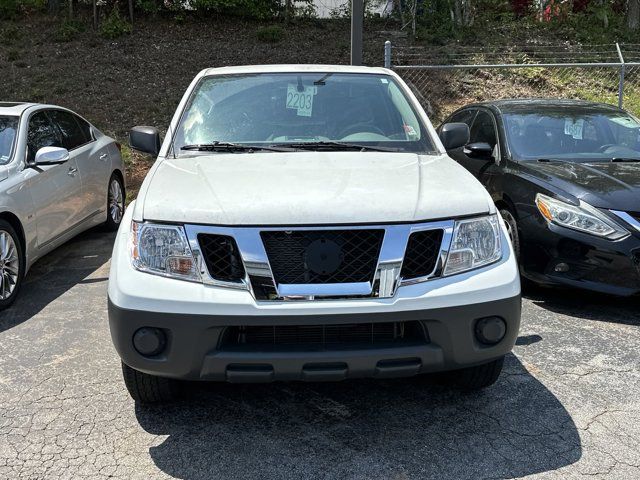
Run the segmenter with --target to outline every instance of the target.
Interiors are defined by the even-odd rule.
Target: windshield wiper
[[[209,144],[195,144],[185,145],[181,147],[181,150],[192,151],[211,151],[246,152],[263,151],[286,152],[296,151],[294,148],[286,148],[286,146],[259,146],[217,141]]]
[[[275,144],[270,146],[277,147],[289,147],[297,149],[322,150],[329,151],[352,150],[364,151],[395,152],[401,151],[397,148],[374,146],[370,146],[345,142],[335,141],[318,141],[316,142],[309,142],[287,143]]]
[[[616,157],[611,159],[611,162],[619,163],[630,162],[640,162],[640,159],[636,158],[622,158]]]

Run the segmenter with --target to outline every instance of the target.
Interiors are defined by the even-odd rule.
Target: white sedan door
[[[111,163],[108,151],[108,143],[105,141],[106,137],[96,140],[89,124],[81,118],[70,112],[63,110],[51,110],[50,115],[54,124],[62,131],[64,145],[70,152],[71,156],[75,159],[82,181],[83,218],[88,218],[106,211],[108,186],[111,167]]]
[[[32,168],[28,175],[27,184],[33,200],[37,227],[38,247],[45,247],[72,229],[81,219],[83,208],[81,196],[82,190],[82,184],[75,158],[72,156],[67,162],[59,165],[43,166]],[[39,111],[31,116],[28,127],[27,154],[29,160],[33,160],[37,151],[41,148],[47,146],[64,147],[60,132],[51,121],[46,111]]]

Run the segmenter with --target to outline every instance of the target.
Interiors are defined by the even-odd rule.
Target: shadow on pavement
[[[549,390],[528,373],[515,356],[509,355],[499,382],[485,391],[467,394],[426,383],[424,377],[389,381],[355,381],[313,384],[298,383],[257,385],[191,384],[188,399],[173,405],[135,408],[140,426],[152,434],[169,436],[160,445],[150,448],[150,457],[165,474],[182,479],[237,478],[429,478],[448,479],[513,478],[553,470],[574,463],[581,457],[582,449],[577,429],[565,408]]]
[[[551,288],[532,285],[528,285],[523,291],[523,296],[529,299],[536,305],[549,311],[573,317],[631,325],[640,325],[640,297],[619,297],[582,290],[558,287]]]
[[[27,321],[38,313],[48,305],[76,285],[83,283],[93,283],[107,280],[107,278],[87,278],[106,263],[110,259],[116,232],[108,233],[96,228],[83,233],[73,239],[37,261],[31,268],[23,282],[21,292],[12,307],[0,313],[0,333]]]

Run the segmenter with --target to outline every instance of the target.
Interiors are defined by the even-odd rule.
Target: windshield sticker
[[[415,131],[414,127],[410,125],[404,124],[403,126],[405,133],[409,136],[417,136],[417,132]]]
[[[286,108],[291,109],[296,109],[298,116],[310,117],[312,114],[314,96],[317,91],[317,87],[313,86],[306,86],[301,92],[296,84],[289,84],[288,86],[286,100]]]
[[[577,119],[575,120],[568,118],[565,121],[564,131],[565,135],[569,135],[573,137],[573,139],[579,140],[583,140],[584,119]]]
[[[630,117],[610,117],[610,120],[624,127],[629,128],[638,128],[640,125]]]

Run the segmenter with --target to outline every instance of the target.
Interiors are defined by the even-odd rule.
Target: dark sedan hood
[[[640,162],[598,162],[586,163],[555,161],[548,162],[527,162],[522,164],[523,171],[536,177],[594,206],[602,208],[636,212],[640,211]]]

